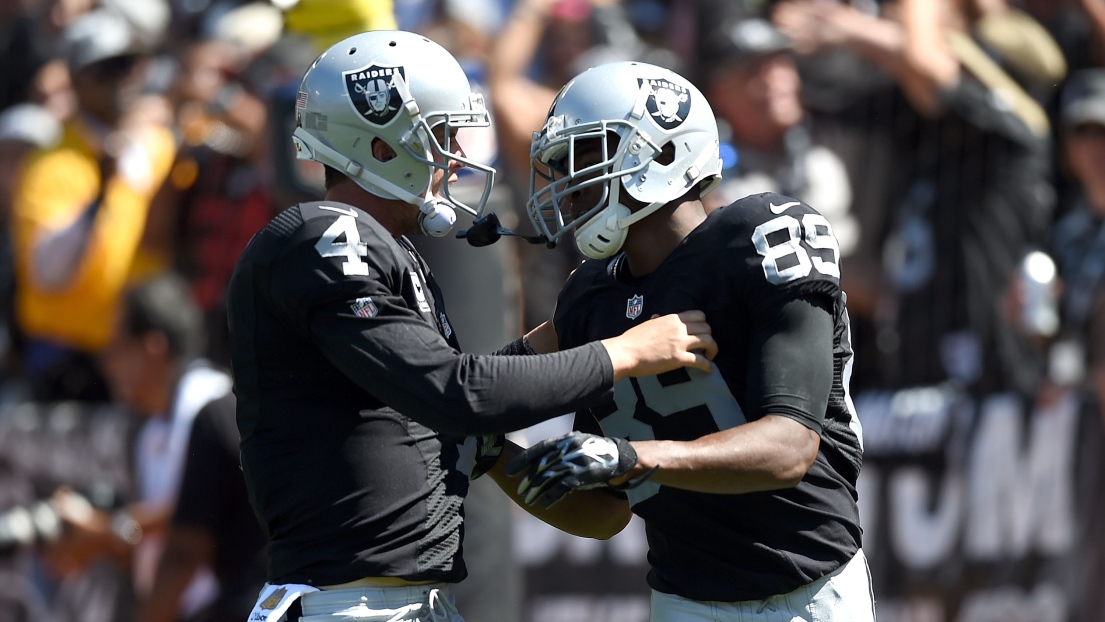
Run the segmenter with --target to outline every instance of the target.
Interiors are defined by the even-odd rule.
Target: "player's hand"
[[[573,432],[557,438],[544,440],[525,450],[505,466],[505,472],[509,477],[524,474],[517,491],[527,505],[539,503],[542,508],[549,508],[571,491],[609,486],[609,480],[627,473],[637,464],[637,453],[627,440],[603,437],[579,432]],[[640,478],[633,484],[638,484],[645,478]]]
[[[615,381],[628,377],[655,375],[683,367],[692,367],[707,371],[712,369],[711,360],[717,355],[717,345],[711,334],[711,330],[702,311],[687,311],[652,319],[630,329],[618,337],[602,340],[614,366]]]
[[[773,22],[777,29],[790,39],[795,50],[801,54],[811,54],[831,47],[845,45],[852,39],[852,29],[856,24],[856,17],[849,6],[803,0],[787,0],[776,5],[772,15]]]

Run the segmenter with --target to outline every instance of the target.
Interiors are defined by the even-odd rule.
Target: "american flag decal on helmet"
[[[298,91],[296,99],[296,108],[305,109],[307,105],[308,93],[303,91]]]

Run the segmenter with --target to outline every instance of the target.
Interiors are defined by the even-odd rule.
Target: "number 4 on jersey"
[[[757,251],[763,258],[762,264],[765,276],[770,283],[778,285],[808,276],[813,269],[824,275],[839,278],[839,246],[827,219],[818,214],[804,214],[800,220],[792,216],[784,215],[759,225],[752,234],[752,241]],[[803,244],[816,251],[828,250],[828,259],[821,253],[811,255]]]
[[[323,258],[334,257],[345,257],[346,261],[342,265],[344,274],[348,276],[369,276],[368,264],[361,259],[368,254],[367,245],[362,242],[354,216],[341,215],[327,228],[314,247]]]

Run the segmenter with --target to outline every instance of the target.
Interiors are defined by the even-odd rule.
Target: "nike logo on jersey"
[[[357,214],[354,210],[350,209],[346,210],[341,208],[322,205],[324,206],[319,206],[319,209],[327,210],[336,212],[341,214],[350,216],[356,218]]]
[[[773,203],[769,203],[769,209],[772,213],[776,214],[780,214],[789,208],[795,206],[800,205],[800,202],[796,201],[791,201],[793,202],[788,202],[781,205],[776,205]]]

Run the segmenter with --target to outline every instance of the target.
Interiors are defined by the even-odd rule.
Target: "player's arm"
[[[164,553],[160,557],[154,583],[148,596],[143,600],[137,620],[141,622],[172,622],[178,619],[180,600],[197,570],[212,563],[216,543],[211,533],[205,529],[187,525],[174,525],[169,529]]]
[[[520,429],[586,406],[612,387],[614,382],[629,375],[651,375],[688,365],[709,370],[716,348],[702,312],[692,311],[661,317],[633,328],[621,336],[559,352],[529,356],[470,355],[456,351],[442,335],[424,300],[421,311],[402,296],[408,280],[420,278],[409,270],[394,243],[388,244],[368,223],[358,221],[356,214],[330,207],[340,216],[313,217],[298,229],[268,270],[279,277],[267,279],[267,297],[342,373],[382,403],[435,430],[461,436],[494,434]],[[340,236],[359,243],[338,242]]]
[[[559,351],[559,340],[553,322],[550,320],[544,322],[525,335],[525,339],[535,353],[540,354],[545,354]]]
[[[797,485],[813,463],[819,447],[819,437],[817,433],[791,418],[769,414],[758,420],[688,442],[666,441],[639,441],[631,443],[638,455],[638,463],[630,472],[609,482],[618,485],[657,466],[650,480],[671,487],[707,493],[736,494],[789,488]]]
[[[520,429],[587,405],[612,387],[615,381],[631,375],[651,375],[686,365],[708,369],[716,348],[701,311],[661,317],[636,327],[621,336],[554,353],[529,356],[469,355],[455,351],[432,326],[387,291],[376,290],[372,297],[380,312],[373,318],[356,317],[349,309],[356,296],[315,307],[308,321],[310,333],[331,362],[380,401],[438,431],[461,435],[492,434]]]
[[[598,539],[607,539],[622,531],[632,518],[629,500],[606,489],[581,490],[567,496],[563,501],[548,508],[527,504],[518,491],[519,478],[507,475],[505,465],[522,453],[522,448],[507,440],[501,458],[488,473],[505,493],[517,504],[532,515],[550,525],[573,535]]]
[[[234,465],[237,457],[236,445],[226,446],[218,431],[218,420],[233,421],[233,399],[223,398],[206,403],[197,413],[190,433],[177,501],[167,526],[165,550],[159,559],[152,586],[140,605],[138,622],[171,622],[178,619],[181,599],[196,571],[213,563],[217,546],[215,536],[221,517],[226,515],[228,478],[242,476]]]
[[[834,3],[798,2],[781,3],[774,11],[773,19],[782,32],[794,40],[798,49],[806,54],[833,46],[844,46],[878,66],[898,81],[914,106],[924,114],[935,115],[940,111],[940,91],[954,87],[959,80],[960,65],[946,43],[937,12],[938,4],[924,0],[907,0],[902,3],[900,20],[896,21],[867,15],[849,6]]]
[[[703,492],[735,494],[793,487],[803,478],[817,456],[824,417],[833,377],[833,321],[828,298],[808,296],[788,301],[776,310],[763,312],[754,329],[748,356],[748,402],[750,414],[760,412],[764,415],[744,424],[690,441],[636,441],[632,443],[638,457],[637,465],[628,473],[614,480],[615,485],[657,467],[650,480],[667,486]]]
[[[758,315],[749,347],[748,412],[765,414],[749,422],[691,441],[629,441],[576,432],[540,443],[506,465],[507,473],[522,476],[519,488],[524,503],[552,507],[574,496],[567,492],[612,486],[634,486],[647,479],[666,486],[707,493],[736,494],[794,487],[802,479],[816,458],[833,374],[833,325],[827,301],[814,296],[791,300]]]
[[[555,90],[535,82],[526,73],[536,55],[549,13],[555,0],[522,0],[514,4],[514,8],[496,39],[488,63],[488,83],[491,90],[491,102],[500,147],[507,161],[524,163],[528,161],[532,133],[543,126],[545,114],[556,95]]]

